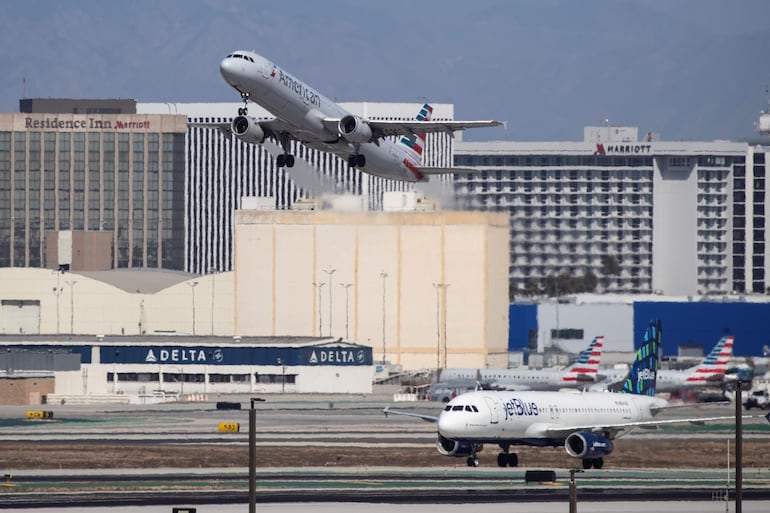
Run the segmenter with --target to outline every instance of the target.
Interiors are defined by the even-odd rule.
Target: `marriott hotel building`
[[[21,113],[0,114],[0,267],[55,267],[72,263],[69,257],[61,257],[63,246],[67,246],[71,253],[101,253],[102,268],[135,267],[182,269],[184,261],[184,197],[186,117],[174,115],[137,115],[133,100],[21,100]],[[62,244],[57,233],[69,232],[90,234],[80,240],[74,234],[75,245]]]
[[[455,165],[478,168],[478,174],[455,175],[455,191],[462,208],[507,212],[510,217],[510,280],[515,293],[559,295],[559,291],[541,289],[549,277],[595,275],[600,291],[688,296],[754,293],[765,294],[770,288],[770,254],[767,250],[767,147],[745,142],[718,141],[702,142],[662,141],[650,134],[639,139],[636,127],[585,127],[583,142],[459,142],[455,147]],[[617,265],[607,266],[608,259]]]

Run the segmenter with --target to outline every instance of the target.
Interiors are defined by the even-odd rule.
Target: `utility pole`
[[[347,341],[349,338],[349,288],[354,284],[350,283],[342,283],[341,285],[345,290],[345,309],[346,313],[345,322],[345,337]]]
[[[383,349],[382,362],[384,366],[386,359],[386,281],[388,274],[383,271],[379,274],[382,280],[382,337]]]
[[[328,275],[329,306],[329,336],[332,336],[333,331],[332,330],[333,326],[332,321],[332,276],[336,270],[335,268],[329,267],[322,271]]]
[[[322,335],[322,299],[321,290],[325,283],[317,283],[313,282],[313,286],[317,289],[318,297],[318,336],[321,337]]]
[[[195,295],[194,290],[198,284],[197,280],[192,282],[187,282],[187,285],[191,287],[192,303],[192,335],[194,336],[196,333],[196,321],[195,316],[196,318],[195,301]]]

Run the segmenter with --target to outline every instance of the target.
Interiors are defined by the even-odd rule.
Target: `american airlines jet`
[[[216,127],[228,135],[233,134],[246,143],[261,144],[268,138],[274,139],[283,147],[284,153],[277,156],[276,162],[279,167],[293,167],[295,158],[289,151],[291,140],[298,141],[310,147],[335,154],[348,161],[349,165],[367,173],[390,179],[414,182],[427,182],[430,175],[472,172],[477,170],[464,168],[427,167],[420,165],[426,133],[442,132],[449,133],[470,128],[498,126],[504,124],[498,121],[431,121],[432,106],[426,104],[421,108],[414,121],[376,120],[364,119],[349,112],[264,57],[249,51],[234,51],[220,62],[220,72],[225,81],[240,93],[245,104],[229,125],[198,123],[194,125]],[[248,115],[248,101],[257,103],[272,113],[276,118],[258,119]],[[398,137],[398,141],[390,140],[392,136]]]
[[[644,343],[638,351],[624,384],[622,393],[597,392],[489,391],[476,391],[460,395],[448,403],[438,416],[385,409],[386,415],[390,413],[412,416],[437,423],[438,431],[436,446],[441,455],[467,458],[467,466],[479,466],[477,454],[485,444],[497,444],[501,449],[496,462],[502,467],[518,465],[518,456],[509,450],[511,446],[563,447],[569,456],[581,460],[584,468],[602,468],[605,456],[612,452],[614,440],[628,430],[639,427],[653,428],[664,424],[687,423],[700,423],[705,421],[735,419],[731,416],[667,419],[655,420],[655,415],[669,405],[666,400],[654,397],[661,345],[661,321],[652,321],[645,333]]]
[[[723,383],[728,364],[733,351],[734,336],[725,336],[720,339],[711,351],[699,364],[683,370],[667,369],[662,369],[658,372],[656,386],[656,393],[669,393],[699,387],[718,387]],[[596,386],[612,390],[620,386],[625,373],[609,371],[599,371],[600,381]]]
[[[581,352],[577,360],[566,368],[557,370],[547,369],[523,369],[483,368],[479,369],[467,368],[451,368],[442,370],[439,381],[451,383],[456,381],[473,380],[483,383],[494,384],[498,389],[515,390],[557,390],[563,388],[574,388],[595,383],[598,374],[604,340],[604,336],[596,336],[588,347]]]

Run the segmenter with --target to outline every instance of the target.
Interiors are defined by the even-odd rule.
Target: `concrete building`
[[[766,149],[739,142],[662,142],[652,133],[640,140],[635,127],[586,127],[583,142],[461,142],[456,145],[455,164],[480,168],[479,174],[456,175],[455,186],[459,204],[465,208],[508,213],[511,219],[510,276],[516,294],[559,295],[559,290],[542,290],[545,278],[565,273],[575,277],[594,275],[600,291],[678,295],[717,295],[738,292],[764,293],[768,288],[766,272],[770,265],[765,245],[768,235],[765,219],[768,200]]]
[[[421,212],[355,213],[332,211],[237,211],[236,215],[235,296],[235,333],[268,336],[295,334],[342,337],[374,347],[374,360],[400,364],[406,369],[480,365],[507,359],[508,261],[508,224],[506,215],[445,211]]]
[[[102,232],[110,234],[107,258],[112,268],[124,267],[182,269],[184,241],[184,194],[186,117],[171,115],[140,115],[122,112],[130,109],[125,100],[103,100],[96,103],[71,101],[29,101],[28,112],[16,114],[0,114],[0,267],[56,267],[70,263],[46,260],[45,234],[63,231],[85,232]],[[113,103],[116,113],[105,114]],[[74,252],[89,250],[75,246]]]
[[[374,373],[371,348],[339,341],[301,337],[279,339],[246,337],[227,340],[197,337],[153,337],[151,341],[128,337],[93,337],[75,336],[64,342],[57,337],[43,336],[0,336],[0,347],[4,352],[24,354],[27,360],[36,354],[59,353],[67,360],[77,360],[76,368],[54,368],[54,391],[50,390],[51,379],[19,380],[12,372],[0,377],[0,389],[6,388],[15,392],[14,401],[27,399],[32,404],[38,397],[51,403],[94,402],[160,402],[166,400],[210,400],[221,394],[278,393],[371,393]]]

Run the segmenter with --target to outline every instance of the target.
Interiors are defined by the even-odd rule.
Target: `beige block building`
[[[406,369],[463,366],[506,366],[508,333],[508,237],[509,223],[507,214],[445,211],[427,212],[256,211],[242,210],[235,214],[234,330],[236,335],[263,336],[335,336],[372,346],[374,359],[401,365]]]

